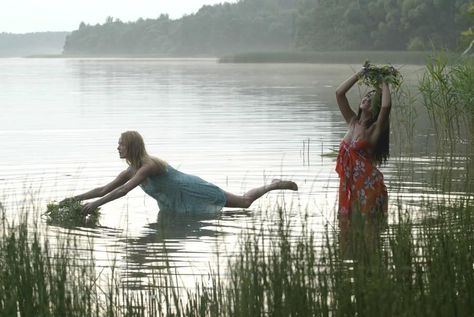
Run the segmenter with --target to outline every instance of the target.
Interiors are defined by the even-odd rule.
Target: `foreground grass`
[[[0,312],[2,316],[106,316],[419,316],[474,316],[474,239],[473,206],[461,202],[453,206],[427,206],[432,217],[424,223],[414,224],[408,219],[400,219],[398,224],[386,228],[378,222],[367,221],[360,217],[353,218],[342,235],[328,231],[324,240],[316,240],[309,228],[303,228],[303,234],[295,238],[289,231],[289,224],[282,214],[277,231],[242,235],[240,252],[230,262],[225,274],[211,273],[211,281],[197,286],[196,290],[185,292],[171,286],[177,277],[168,272],[154,277],[154,287],[137,292],[129,291],[120,285],[118,271],[112,270],[106,287],[99,285],[92,254],[85,256],[76,254],[73,239],[69,239],[53,250],[38,228],[28,229],[25,222],[15,225],[7,225],[4,219],[0,241]]]

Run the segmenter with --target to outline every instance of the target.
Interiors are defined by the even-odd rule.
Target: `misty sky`
[[[77,29],[81,21],[90,24],[103,23],[108,15],[126,22],[135,21],[139,18],[156,18],[162,13],[168,13],[171,19],[179,18],[186,14],[194,13],[205,4],[209,5],[226,2],[237,2],[237,0],[1,0],[0,21],[0,32],[19,33],[50,31],[71,31]]]

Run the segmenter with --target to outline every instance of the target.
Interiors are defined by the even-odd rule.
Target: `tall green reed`
[[[327,230],[325,241],[317,241],[311,231],[303,228],[299,236],[290,235],[288,224],[281,218],[279,229],[273,234],[266,233],[244,236],[237,259],[231,261],[229,267],[230,280],[220,285],[218,294],[222,294],[220,316],[336,316],[359,315],[363,316],[382,315],[386,316],[443,315],[455,313],[466,316],[474,312],[474,308],[469,299],[474,294],[472,264],[474,253],[471,247],[473,242],[472,206],[458,205],[449,208],[441,206],[434,226],[419,226],[406,219],[387,228],[379,222],[373,222],[361,216],[349,220],[346,237]],[[448,289],[439,286],[450,285]],[[454,212],[457,218],[451,217]],[[442,255],[451,257],[446,259]]]
[[[0,279],[0,312],[2,316],[15,316],[18,312],[19,316],[94,316],[93,312],[97,303],[97,293],[92,291],[95,285],[95,276],[91,257],[84,263],[79,255],[69,250],[77,250],[77,246],[69,239],[63,241],[52,251],[48,242],[41,236],[37,226],[30,229],[27,218],[21,219],[18,224],[8,224],[6,218],[3,217],[0,236]]]
[[[457,163],[461,160],[464,165],[462,169],[468,173],[462,183],[462,188],[468,192],[474,191],[471,172],[473,167],[471,158],[474,153],[474,89],[474,61],[469,58],[459,60],[452,64],[448,63],[448,59],[440,54],[427,64],[425,73],[419,84],[419,88],[425,108],[432,122],[435,133],[436,162],[443,167],[433,174],[435,183],[440,184],[442,190],[449,194],[454,190],[452,181],[457,181],[454,176],[453,171],[458,168]]]
[[[414,184],[416,175],[415,166],[413,161],[419,153],[415,153],[415,141],[418,131],[416,128],[419,112],[419,103],[412,87],[405,82],[402,82],[401,86],[396,90],[392,92],[392,101],[391,128],[390,142],[391,144],[391,156],[390,160],[395,162],[394,166],[398,170],[390,180],[391,193],[398,193],[391,197],[401,197],[401,191],[405,190],[403,185],[408,181]]]

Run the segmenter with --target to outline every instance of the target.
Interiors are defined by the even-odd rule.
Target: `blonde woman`
[[[266,193],[273,190],[299,190],[295,182],[276,179],[269,184],[251,190],[242,195],[237,195],[226,192],[220,188],[196,176],[183,173],[175,169],[164,161],[147,153],[142,135],[135,131],[127,131],[122,133],[118,143],[119,158],[127,160],[129,167],[118,175],[114,180],[106,185],[73,197],[77,200],[86,200],[94,198],[100,198],[84,205],[83,212],[89,213],[96,208],[109,202],[124,196],[135,187],[140,186],[145,192],[156,200],[161,211],[189,214],[210,213],[218,212],[224,207],[247,208],[257,199]]]

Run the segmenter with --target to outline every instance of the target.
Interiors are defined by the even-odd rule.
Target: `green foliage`
[[[80,201],[69,198],[57,203],[52,202],[47,205],[47,211],[43,214],[46,216],[46,220],[47,224],[52,225],[56,225],[66,227],[76,227],[74,226],[93,227],[99,225],[100,212],[100,208],[95,209],[91,214],[85,215],[82,210],[83,206]]]
[[[374,89],[379,90],[383,81],[395,87],[396,88],[400,87],[402,80],[402,76],[396,68],[391,65],[379,65],[379,66],[371,64],[369,61],[366,61],[363,66],[363,71],[362,75],[359,80],[359,83],[362,83]]]
[[[461,31],[467,28],[469,18],[464,14],[471,0],[383,0],[363,1],[341,0],[337,1],[327,0],[304,0],[298,13],[296,40],[297,47],[308,50],[330,50],[339,49],[366,50],[377,49],[392,50],[444,48],[455,49],[459,48],[458,38]]]

